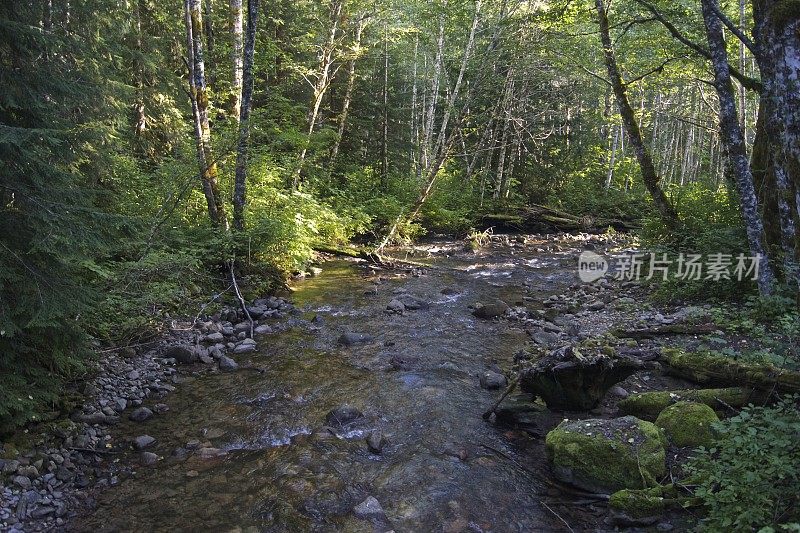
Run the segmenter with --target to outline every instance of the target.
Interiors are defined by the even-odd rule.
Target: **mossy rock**
[[[690,447],[709,446],[717,434],[712,425],[720,420],[713,409],[705,404],[685,401],[680,401],[664,409],[657,418],[655,424],[663,430],[672,444],[682,447]]]
[[[611,519],[614,524],[626,526],[650,525],[659,520],[665,509],[665,501],[663,494],[662,487],[653,487],[646,489],[624,489],[611,494],[609,501],[609,509],[611,513]]]
[[[658,479],[665,475],[665,453],[666,441],[662,433],[654,424],[630,416],[609,420],[597,419],[565,421],[546,435],[546,451],[556,477],[562,481],[592,492],[609,493],[624,489],[638,489],[656,485]]]
[[[704,404],[716,410],[726,405],[733,407],[742,407],[752,402],[759,402],[765,398],[764,393],[741,387],[731,388],[687,390],[657,391],[633,394],[617,403],[617,407],[622,415],[632,415],[645,420],[654,421],[665,408],[679,401],[689,401]]]

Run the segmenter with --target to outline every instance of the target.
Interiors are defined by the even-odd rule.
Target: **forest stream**
[[[496,297],[519,305],[527,295],[529,307],[575,282],[575,250],[543,253],[530,248],[501,248],[477,255],[463,251],[463,243],[439,243],[428,246],[438,252],[423,273],[376,272],[352,261],[326,262],[322,275],[297,283],[290,298],[301,313],[292,320],[295,327],[268,338],[252,356],[252,363],[265,369],[263,374],[246,370],[199,375],[164,399],[170,410],[141,424],[125,420],[119,428],[120,436],[131,438],[145,432],[157,440],[151,450],[164,457],[155,467],[144,467],[99,495],[95,511],[73,524],[73,529],[104,531],[162,530],[345,531],[540,531],[563,530],[563,523],[545,504],[560,497],[541,480],[549,476],[542,439],[482,420],[481,414],[498,398],[501,391],[482,389],[477,376],[491,369],[509,371],[515,354],[529,338],[509,322],[477,319],[469,306]],[[386,313],[387,303],[402,292],[415,296],[429,307],[397,314]],[[345,404],[364,413],[354,421],[329,430],[326,415]],[[184,453],[203,444],[227,452],[219,457],[203,459]],[[386,514],[369,509],[360,518],[351,510],[372,495]],[[364,440],[377,429],[386,439],[379,454],[371,452]],[[366,341],[345,347],[338,338],[346,332],[370,336]]]

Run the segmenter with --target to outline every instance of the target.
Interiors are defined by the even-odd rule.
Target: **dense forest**
[[[601,393],[644,368],[640,362],[587,359],[643,349],[662,335],[694,335],[693,341],[658,344],[662,365],[725,391],[752,386],[756,395],[717,397],[718,404],[687,395],[714,416],[719,441],[698,441],[669,459],[689,481],[669,481],[638,467],[646,486],[603,486],[574,473],[577,501],[598,502],[589,494],[608,493],[627,519],[603,527],[652,526],[650,505],[692,509],[674,524],[716,531],[800,531],[800,414],[800,308],[800,4],[795,0],[433,0],[325,0],[186,0],[182,3],[147,0],[24,0],[0,5],[0,438],[8,438],[3,462],[16,461],[9,445],[22,435],[55,425],[81,408],[89,383],[127,353],[144,357],[188,320],[187,332],[208,320],[231,324],[202,332],[230,341],[226,326],[237,328],[227,354],[249,353],[240,346],[268,316],[294,314],[290,294],[333,260],[350,262],[389,278],[402,271],[412,280],[436,270],[419,252],[459,243],[453,254],[517,261],[509,253],[542,236],[537,252],[582,251],[640,250],[650,257],[714,257],[728,266],[725,275],[653,276],[620,287],[637,292],[614,301],[705,311],[706,321],[678,327],[668,319],[645,332],[607,311],[611,296],[572,305],[593,290],[553,285],[518,301],[531,308],[519,319],[512,301],[480,305],[471,313],[480,319],[519,320],[522,330],[546,322],[534,344],[563,346],[540,335],[571,335],[548,309],[572,316],[582,306],[606,317],[618,343],[610,350],[585,334],[568,349],[541,355],[502,386],[481,375],[483,391],[518,386],[539,396],[553,412],[598,410],[600,396],[575,410],[562,378],[558,402],[541,380],[575,351],[582,380],[603,384]],[[369,498],[356,507],[381,531],[397,520],[401,530],[441,529],[441,522],[414,521],[396,507],[374,514]],[[496,530],[580,530],[592,520],[545,506],[549,526],[496,524]],[[273,510],[254,521],[284,530],[314,529]],[[400,291],[389,304],[390,318],[429,307]],[[699,370],[668,350],[699,347],[711,363]],[[547,435],[547,457],[557,465],[566,422]],[[23,526],[28,512],[0,514],[0,524]],[[745,279],[735,276],[745,257],[753,259]],[[364,340],[344,334],[340,344],[362,346]],[[222,341],[214,358],[222,371],[226,343]],[[10,488],[19,471],[3,466]],[[250,368],[269,373],[269,359]],[[384,446],[372,432],[370,450]],[[670,408],[648,413],[661,421]],[[474,397],[479,412],[488,400]],[[304,514],[323,521],[319,510]]]

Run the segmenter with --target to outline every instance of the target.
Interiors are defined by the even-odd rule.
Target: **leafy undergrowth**
[[[787,397],[772,407],[749,406],[737,415],[715,425],[720,435],[710,449],[700,448],[690,460],[687,469],[699,483],[693,492],[702,502],[707,514],[700,523],[699,530],[710,532],[747,532],[758,530],[763,533],[782,531],[800,531],[800,425],[799,396]]]

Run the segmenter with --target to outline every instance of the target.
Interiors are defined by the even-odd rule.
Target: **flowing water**
[[[321,276],[298,283],[291,297],[303,314],[295,318],[296,328],[261,339],[258,353],[246,357],[267,372],[208,373],[192,378],[165,399],[170,410],[142,424],[124,423],[119,431],[127,438],[146,433],[158,439],[152,450],[165,458],[155,466],[138,468],[136,473],[100,494],[94,511],[74,524],[74,530],[111,531],[154,530],[355,531],[559,531],[564,526],[547,506],[546,464],[541,438],[483,421],[481,415],[501,393],[480,389],[478,375],[496,365],[506,371],[528,336],[512,322],[476,319],[467,306],[498,296],[513,305],[532,295],[530,306],[574,282],[574,253],[536,253],[529,247],[493,246],[479,254],[439,252],[427,260],[434,266],[420,276],[371,271],[362,265],[341,261],[327,263]],[[323,429],[327,412],[345,403],[362,410],[365,418],[333,434]],[[385,307],[399,289],[430,302],[429,308],[398,315],[386,314]],[[380,501],[391,527],[357,519],[351,510],[369,495]],[[194,440],[228,452],[215,459],[175,458],[172,450]],[[375,342],[345,348],[336,342],[344,330],[372,335]],[[370,453],[364,440],[369,431],[378,428],[389,441],[380,455]]]

